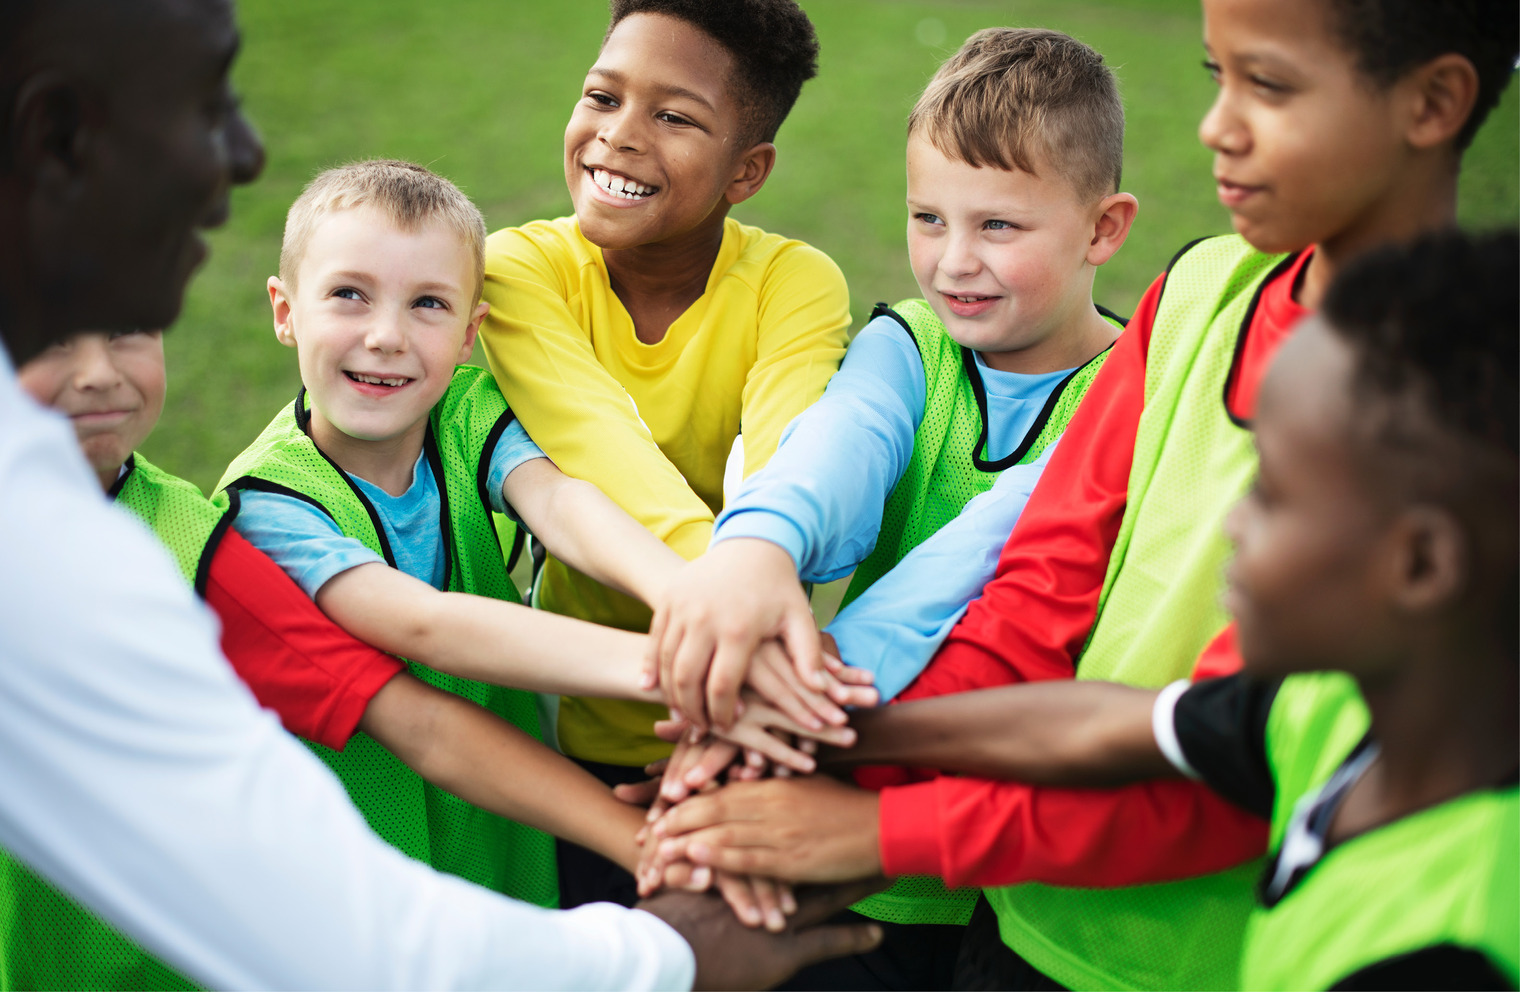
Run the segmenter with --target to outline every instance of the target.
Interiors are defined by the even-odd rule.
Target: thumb
[[[881,927],[872,924],[868,925],[838,925],[818,926],[795,933],[786,953],[790,959],[787,963],[798,970],[827,959],[864,953],[874,948],[881,942],[883,934]]]

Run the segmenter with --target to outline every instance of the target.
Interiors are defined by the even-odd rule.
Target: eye
[[[142,335],[148,333],[146,330],[134,328],[132,329],[120,329],[109,332],[108,339],[113,341],[136,335]]]
[[[339,287],[332,291],[331,296],[343,299],[361,301],[363,298],[359,291],[351,287]]]
[[[666,123],[682,126],[696,126],[694,122],[678,114],[668,111],[664,111],[656,115],[656,118]]]
[[[413,303],[413,307],[417,307],[429,309],[448,310],[449,308],[448,303],[437,296],[422,296]]]
[[[1280,82],[1258,75],[1248,77],[1252,86],[1266,94],[1276,96],[1286,94],[1290,88]]]
[[[586,92],[585,98],[602,107],[612,108],[618,106],[618,101],[610,95],[601,91],[592,90]]]
[[[993,219],[984,222],[984,229],[993,231],[1022,230],[1021,226],[1012,222],[1001,220]]]
[[[1216,83],[1221,82],[1222,70],[1220,64],[1212,59],[1207,59],[1202,62],[1203,68],[1207,71],[1211,79]]]
[[[933,226],[943,226],[944,222],[939,216],[931,213],[923,212],[919,212],[912,215],[913,219],[922,223]]]

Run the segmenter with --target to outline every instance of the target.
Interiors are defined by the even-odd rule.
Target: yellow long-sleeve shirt
[[[480,332],[488,360],[512,408],[533,439],[566,474],[592,482],[670,547],[690,560],[706,550],[715,514],[721,509],[724,467],[736,435],[743,432],[746,475],[768,462],[787,423],[820,396],[845,352],[849,319],[847,286],[838,268],[825,254],[803,243],[726,220],[722,242],[703,295],[652,346],[638,341],[632,320],[612,289],[600,249],[583,238],[573,216],[498,231],[487,240],[485,296],[492,309]],[[559,741],[568,755],[627,767],[645,764],[669,752],[650,726],[664,710],[644,704],[566,697],[559,708]],[[642,604],[581,576],[551,557],[541,580],[538,605],[556,612],[628,629],[646,630],[650,614]]]

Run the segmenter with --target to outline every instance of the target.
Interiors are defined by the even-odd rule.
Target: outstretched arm
[[[1110,683],[1070,680],[1057,680],[956,694],[855,713],[851,721],[859,736],[851,749],[825,748],[819,759],[824,768],[874,764],[919,767],[1041,784],[1076,786],[1107,786],[1177,774],[1156,743],[1151,717],[1158,692]]]
[[[523,462],[506,477],[502,494],[528,528],[555,557],[588,576],[653,605],[685,561],[618,506],[592,483],[567,476],[545,457]]]
[[[363,641],[453,675],[538,692],[591,695],[661,703],[659,692],[641,688],[641,661],[646,637],[498,600],[457,592],[444,592],[379,562],[369,562],[341,572],[324,583],[316,594],[317,605],[340,626]]]
[[[425,779],[476,806],[589,848],[631,871],[639,856],[634,836],[645,820],[640,810],[617,800],[608,788],[572,762],[479,706],[402,672],[377,693],[366,710],[359,726]]]

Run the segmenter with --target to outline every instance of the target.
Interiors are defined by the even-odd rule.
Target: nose
[[[973,237],[951,234],[946,237],[939,267],[942,273],[948,277],[955,279],[965,278],[976,274],[981,268],[980,259],[976,252]]]
[[[121,382],[121,374],[112,360],[108,336],[101,333],[87,333],[77,336],[74,345],[74,373],[72,379],[74,387],[81,391],[105,391],[113,388]]]
[[[232,185],[242,185],[252,182],[261,173],[265,163],[265,149],[254,127],[241,111],[235,111],[229,124],[228,133],[228,144],[230,176]]]
[[[406,335],[402,325],[404,315],[390,313],[379,308],[368,325],[365,336],[365,345],[368,350],[387,355],[394,354],[404,351],[406,346]]]
[[[1233,99],[1227,86],[1222,85],[1212,105],[1200,122],[1198,133],[1201,144],[1220,154],[1233,155],[1241,154],[1249,149],[1249,133],[1235,108]]]
[[[637,122],[634,115],[625,107],[619,107],[616,111],[605,113],[601,120],[601,125],[598,131],[598,140],[608,147],[616,151],[637,152],[641,150],[642,143]]]

